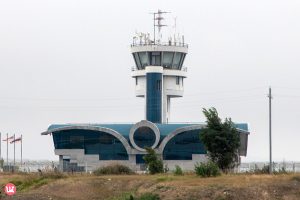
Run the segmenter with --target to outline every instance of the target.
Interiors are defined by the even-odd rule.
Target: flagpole
[[[22,145],[23,141],[22,134],[21,135],[21,167],[22,165]]]
[[[1,131],[0,133],[0,159],[2,159],[2,150],[1,152],[2,148],[1,149],[2,146],[2,142]]]
[[[14,143],[14,170],[15,168],[15,141]],[[14,135],[14,142],[15,140],[15,133]]]
[[[7,134],[7,140],[6,138],[7,144],[7,160],[6,158],[7,162],[6,164],[7,164],[8,167],[8,132]]]

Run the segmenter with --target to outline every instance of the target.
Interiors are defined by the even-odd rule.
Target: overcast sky
[[[278,161],[300,161],[300,134],[299,129],[300,103],[300,0],[254,0],[250,1],[232,0],[204,0],[200,1],[164,0],[112,0],[108,1],[70,0],[0,0],[0,129],[2,135],[23,134],[24,158],[59,160],[55,155],[52,137],[39,135],[52,123],[74,123],[136,122],[144,118],[143,99],[134,97],[134,81],[130,76],[131,68],[134,64],[130,51],[130,44],[136,31],[151,32],[153,23],[150,13],[159,9],[172,12],[166,16],[166,23],[172,27],[172,18],[177,17],[177,30],[185,36],[185,40],[189,45],[189,51],[184,64],[188,69],[188,77],[185,81],[185,93],[183,98],[172,99],[171,108],[171,122],[201,122],[205,121],[201,108],[216,107],[222,118],[230,117],[236,122],[249,122],[250,133],[248,147],[248,156],[241,161],[268,161],[268,86],[272,86],[273,94],[273,158]],[[2,156],[6,157],[6,146],[2,141]],[[9,154],[12,159],[13,145],[9,145]],[[17,144],[17,159],[19,159],[20,144]]]

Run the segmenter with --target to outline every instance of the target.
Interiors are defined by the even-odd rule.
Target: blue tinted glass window
[[[123,144],[115,137],[107,133],[103,132],[88,130],[79,130],[75,129],[73,130],[68,130],[56,132],[53,133],[54,144],[56,149],[84,149],[85,154],[98,154],[100,160],[128,160],[128,155],[126,150]]]
[[[140,127],[135,131],[133,136],[135,144],[141,148],[150,147],[155,143],[155,137],[156,137],[154,132],[151,128],[147,127]]]
[[[192,160],[192,154],[206,154],[206,150],[205,150],[204,146],[200,140],[199,136],[200,132],[199,130],[192,130],[190,131],[186,131],[181,133],[177,135],[168,142],[164,149],[163,154],[163,159],[166,160]]]
[[[139,154],[137,155],[136,156],[136,163],[139,164],[144,164],[145,163],[145,159],[144,161],[143,156],[146,156],[144,155]]]
[[[161,87],[162,74],[160,73],[147,73],[146,77],[147,81],[146,88],[147,86],[146,99],[146,116],[147,120],[152,122],[155,123],[161,123],[162,117],[161,118],[162,106],[162,89],[161,91],[162,85]]]

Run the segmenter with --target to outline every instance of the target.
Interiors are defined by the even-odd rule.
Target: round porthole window
[[[140,127],[134,132],[133,137],[135,144],[139,147],[145,149],[145,147],[152,147],[155,142],[156,136],[154,132],[151,128],[144,126],[145,127]]]
[[[140,151],[145,151],[145,148],[148,147],[155,148],[159,142],[160,136],[159,130],[156,125],[151,122],[147,121],[141,121],[133,126],[130,131],[130,141],[134,148],[135,148]]]

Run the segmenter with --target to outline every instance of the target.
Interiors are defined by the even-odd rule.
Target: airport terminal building
[[[53,138],[55,150],[55,154],[59,156],[59,168],[63,171],[91,171],[99,167],[114,163],[118,163],[126,165],[137,171],[145,169],[144,161],[142,157],[146,152],[145,147],[152,147],[171,171],[177,165],[181,166],[184,170],[193,170],[196,163],[206,161],[206,151],[199,137],[201,130],[205,125],[205,123],[170,123],[170,118],[171,98],[183,97],[184,87],[184,80],[187,76],[187,70],[183,66],[184,61],[188,51],[188,46],[184,41],[184,37],[169,38],[167,42],[163,44],[161,37],[150,39],[148,34],[141,34],[133,38],[133,42],[131,46],[131,51],[135,64],[131,75],[135,80],[135,92],[136,96],[145,99],[145,118],[136,123],[120,124],[54,124],[49,126],[48,130],[42,133],[42,135],[52,134]],[[249,131],[247,123],[235,123],[240,135],[240,139],[241,145],[239,151],[239,156],[246,156]],[[157,17],[158,34],[160,31],[160,21],[163,17]],[[161,16],[162,12],[158,11],[157,16]]]

